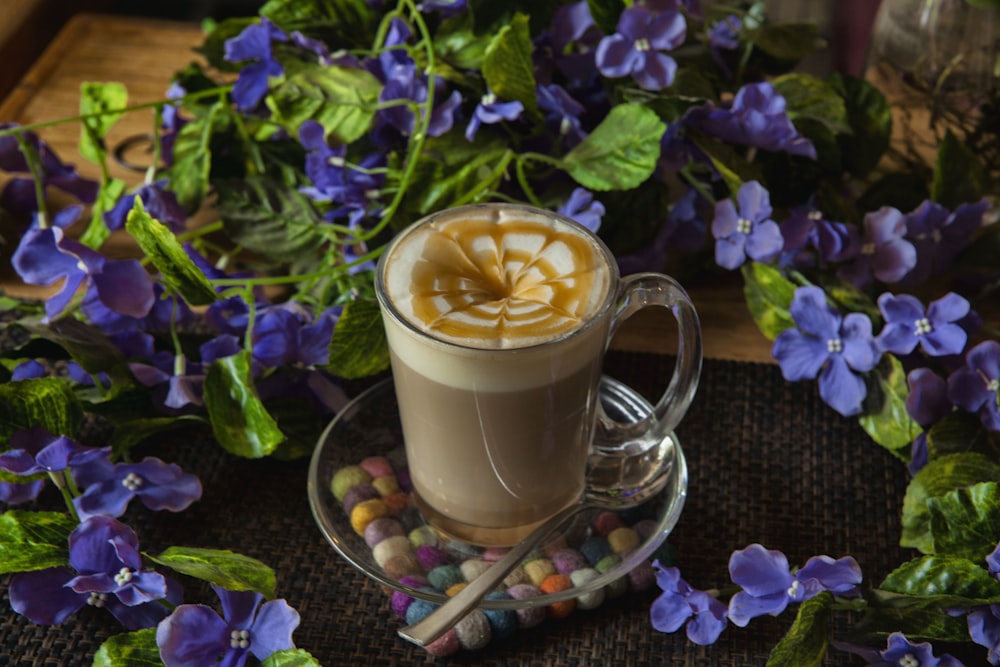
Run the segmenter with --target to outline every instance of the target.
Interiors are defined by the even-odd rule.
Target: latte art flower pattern
[[[580,326],[603,301],[608,289],[608,271],[593,243],[580,234],[545,221],[465,219],[435,223],[427,229],[421,256],[412,266],[411,311],[417,325],[446,339],[480,347],[518,347],[565,334]]]

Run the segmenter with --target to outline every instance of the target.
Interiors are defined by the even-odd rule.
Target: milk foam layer
[[[585,324],[605,303],[611,283],[611,272],[602,248],[567,222],[514,208],[464,208],[461,216],[442,216],[407,235],[392,251],[385,269],[385,288],[397,312],[414,327],[438,339],[464,346],[485,349],[527,348],[565,335]]]

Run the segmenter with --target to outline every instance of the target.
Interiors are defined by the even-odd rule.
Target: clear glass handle
[[[646,416],[638,421],[627,423],[616,421],[600,407],[588,473],[588,486],[593,493],[605,489],[610,493],[620,493],[623,488],[640,488],[673,462],[672,433],[685,414],[697,390],[703,359],[700,323],[694,306],[684,289],[673,278],[657,273],[642,273],[622,277],[617,308],[610,327],[609,343],[622,324],[635,313],[647,307],[657,306],[667,308],[676,320],[679,334],[676,361],[671,379],[657,403],[650,407]]]

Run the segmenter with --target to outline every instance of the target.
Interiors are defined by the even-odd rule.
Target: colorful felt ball
[[[462,581],[454,584],[446,589],[445,594],[449,597],[453,597],[463,590],[464,588],[468,586],[467,582]]]
[[[551,555],[551,561],[556,571],[562,574],[569,575],[574,571],[584,567],[588,564],[585,559],[579,551],[569,548],[564,548],[557,551]]]
[[[409,532],[409,538],[414,547],[429,546],[438,546],[441,540],[437,533],[432,527],[424,525],[416,528]]]
[[[422,620],[439,606],[423,599],[414,599],[406,610],[405,620],[408,625],[412,625]]]
[[[606,592],[606,597],[611,598],[622,596],[627,591],[628,583],[624,577],[620,577],[610,582],[605,588]],[[603,574],[616,567],[620,564],[621,560],[619,556],[612,554],[599,561],[594,567],[599,573]]]
[[[516,613],[512,610],[482,609],[483,613],[486,617],[490,624],[493,637],[501,639],[511,636],[515,633],[518,627],[518,621]],[[510,599],[510,596],[502,592],[496,591],[486,595],[486,600],[495,600]]]
[[[404,512],[411,504],[410,495],[400,491],[389,495],[382,498],[383,502],[389,507],[390,511],[393,515],[397,516]]]
[[[400,618],[405,619],[407,609],[414,600],[415,599],[411,596],[399,591],[394,591],[391,596],[391,607],[394,613]]]
[[[401,492],[397,479],[394,475],[385,475],[387,476],[374,477],[371,482],[371,486],[383,497],[392,495],[392,494]]]
[[[655,584],[656,580],[655,570],[650,562],[644,561],[630,571],[627,576],[629,590],[640,592],[647,590]]]
[[[518,620],[519,627],[525,629],[537,626],[544,621],[546,616],[545,607],[541,605],[535,606],[526,606],[515,610]],[[542,592],[539,588],[531,584],[519,584],[509,588],[506,592],[510,597],[519,600],[528,600],[532,598],[540,596]]]
[[[365,528],[363,535],[368,546],[372,548],[385,539],[403,534],[403,528],[401,523],[396,519],[389,517],[383,517],[372,520]]]
[[[374,559],[379,566],[384,568],[387,561],[395,556],[409,554],[413,552],[412,546],[408,538],[404,535],[395,535],[381,541],[372,548],[372,555]]]
[[[586,540],[580,545],[579,549],[581,553],[590,565],[593,566],[603,558],[614,553],[605,538],[601,536],[592,536]]]
[[[460,568],[465,581],[470,582],[474,580],[491,567],[491,563],[481,559],[468,559],[461,563]]]
[[[479,650],[488,645],[492,637],[492,630],[488,620],[481,610],[475,608],[459,621],[454,628],[461,646],[467,650]]]
[[[342,503],[344,510],[348,515],[358,503],[375,498],[381,497],[379,493],[374,486],[368,483],[364,483],[355,485],[348,489],[343,498]]]
[[[397,580],[403,577],[419,575],[423,572],[413,553],[405,553],[395,555],[388,559],[383,567],[384,572],[391,578]]]
[[[522,566],[516,566],[504,579],[503,584],[503,588],[507,589],[519,584],[530,583],[530,581]]]
[[[430,584],[439,591],[443,592],[455,584],[464,582],[465,580],[459,567],[453,564],[438,566],[427,573],[427,578]]]
[[[546,558],[537,558],[523,564],[524,571],[530,581],[533,585],[538,586],[548,577],[555,573],[555,569],[551,561]]]
[[[504,547],[488,547],[482,550],[481,558],[489,562],[495,562],[501,559],[506,553],[510,551],[510,548]]]
[[[425,545],[417,548],[415,553],[417,561],[425,571],[429,571],[439,566],[447,564],[450,558],[447,552],[439,547],[430,545]],[[411,540],[407,541],[412,544]]]
[[[605,601],[606,593],[603,587],[579,595],[576,599],[578,608],[586,610],[597,608]],[[575,588],[583,588],[600,574],[594,569],[589,567],[585,567],[574,571],[569,576]]]
[[[334,475],[331,481],[331,490],[337,500],[342,501],[350,488],[359,484],[369,484],[372,478],[371,475],[359,466],[348,466],[338,470]]]
[[[573,587],[572,580],[566,575],[555,573],[546,578],[538,587],[544,594],[550,594],[563,591]],[[575,599],[571,599],[550,604],[547,608],[546,614],[552,618],[564,618],[570,615],[574,609],[576,604]]]
[[[389,509],[385,503],[379,498],[364,501],[356,505],[350,513],[350,523],[357,534],[363,536],[366,527],[374,520],[385,517],[389,515]]]
[[[635,531],[628,527],[623,526],[614,530],[607,535],[607,539],[610,546],[614,553],[621,554],[634,550],[639,544],[639,537]]]
[[[606,536],[616,529],[626,526],[623,520],[617,513],[610,511],[600,512],[594,520],[593,525],[595,530],[599,535]]]
[[[357,465],[367,472],[372,478],[376,478],[394,475],[393,467],[387,458],[380,456],[373,456],[365,458]]]
[[[425,645],[424,647],[427,652],[436,657],[446,657],[455,653],[461,649],[461,644],[455,628],[451,628],[436,640]]]

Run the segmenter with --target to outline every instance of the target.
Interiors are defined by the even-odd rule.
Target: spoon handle
[[[425,646],[439,638],[455,625],[487,595],[498,587],[501,581],[534,549],[566,521],[588,506],[581,502],[567,507],[552,517],[532,532],[518,544],[455,595],[418,622],[402,628],[397,632],[400,636],[420,646]]]

